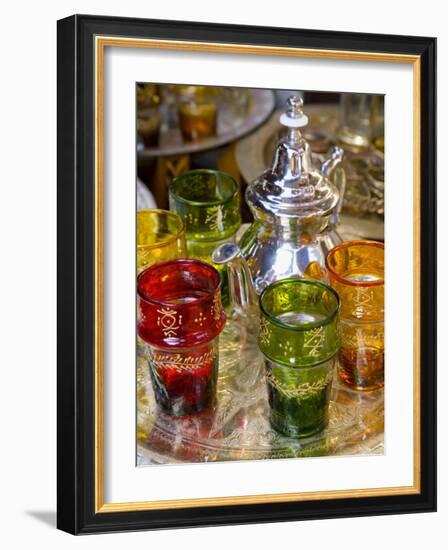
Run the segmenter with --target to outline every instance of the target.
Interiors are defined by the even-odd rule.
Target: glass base
[[[384,349],[362,347],[364,348],[345,348],[341,347],[338,359],[338,371],[340,379],[348,386],[354,390],[367,392],[379,389],[384,386]]]
[[[290,424],[285,418],[275,414],[271,411],[270,417],[271,427],[285,436],[297,438],[305,438],[313,436],[323,431],[328,426],[328,418],[319,423],[313,426],[300,427],[295,424]]]
[[[158,404],[160,412],[171,417],[176,418],[189,419],[211,411],[215,404],[215,397],[212,395],[209,399],[189,406],[183,403],[180,407],[171,401],[159,399]]]
[[[384,388],[384,382],[373,385],[365,386],[367,385],[357,385],[352,383],[344,377],[344,373],[340,371],[339,371],[338,375],[340,380],[348,387],[353,390],[356,391],[368,393],[369,392],[374,392],[376,391]]]
[[[344,126],[339,129],[337,133],[337,138],[343,147],[357,153],[366,150],[370,144],[370,138],[366,133],[362,133],[361,131]]]
[[[215,401],[218,370],[218,356],[219,336],[207,343],[193,348],[156,348],[148,345],[147,350],[149,372],[156,402],[160,408],[165,414],[175,417],[186,417],[201,413],[211,408]]]

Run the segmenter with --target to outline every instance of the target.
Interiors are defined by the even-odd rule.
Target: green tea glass
[[[261,314],[259,338],[259,345],[265,359],[266,373],[272,425],[275,430],[292,437],[308,437],[323,430],[328,424],[330,393],[336,359],[340,344],[339,331],[339,299],[337,293],[326,285],[318,281],[295,278],[290,278],[277,281],[267,287],[260,296],[260,306]]]
[[[169,197],[170,209],[178,213],[185,222],[188,257],[198,259],[210,263],[220,272],[222,283],[221,291],[224,305],[228,304],[228,286],[225,266],[212,264],[211,255],[216,247],[225,242],[234,241],[236,233],[241,224],[240,205],[240,195],[238,183],[229,175],[223,172],[205,169],[199,169],[186,172],[172,180],[169,189]]]

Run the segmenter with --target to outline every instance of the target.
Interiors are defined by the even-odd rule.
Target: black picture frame
[[[435,38],[215,24],[76,15],[58,22],[58,107],[58,248],[58,387],[57,414],[58,420],[57,527],[72,534],[253,523],[436,511],[436,42]],[[420,57],[421,82],[420,93],[421,109],[420,216],[421,222],[420,295],[421,299],[420,332],[421,387],[420,492],[416,494],[257,504],[96,513],[95,507],[95,393],[94,389],[95,277],[95,224],[94,61],[93,48],[96,35],[254,45],[415,55]]]

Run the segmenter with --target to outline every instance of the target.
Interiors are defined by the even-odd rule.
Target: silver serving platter
[[[280,111],[274,113],[264,125],[238,142],[235,149],[235,155],[239,170],[245,181],[249,183],[256,179],[271,163],[274,150],[281,127],[279,120]],[[384,240],[384,220],[382,216],[374,213],[355,213],[353,208],[344,208],[341,217],[341,222],[337,232],[344,236],[344,240],[363,239]],[[338,107],[333,104],[306,105],[306,112],[309,117],[308,127],[310,131],[322,131],[322,137],[333,141],[338,125]],[[360,194],[357,198],[361,203],[364,197]],[[316,161],[319,161],[319,155],[315,155]]]
[[[236,116],[231,111],[231,106],[224,101],[220,106],[218,113],[217,128],[217,135],[192,142],[184,141],[180,130],[176,124],[169,124],[165,121],[169,118],[164,110],[166,106],[162,107],[162,121],[159,136],[159,147],[145,148],[141,142],[137,146],[138,155],[142,157],[153,157],[177,155],[197,153],[222,146],[240,138],[251,132],[263,123],[273,111],[275,104],[275,97],[273,91],[262,89],[249,89],[248,105],[247,112],[242,116]]]
[[[137,464],[141,466],[155,464],[241,460],[295,458],[335,455],[375,455],[383,453],[384,399],[382,390],[366,393],[353,391],[340,382],[336,372],[333,384],[328,427],[318,435],[305,439],[296,439],[283,436],[271,429],[269,418],[269,410],[263,360],[258,348],[255,337],[242,323],[229,320],[220,338],[220,359],[216,407],[209,412],[183,419],[170,417],[160,412],[155,402],[146,359],[143,354],[139,354],[137,368]]]

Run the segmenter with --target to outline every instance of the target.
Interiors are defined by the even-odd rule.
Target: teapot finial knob
[[[303,101],[302,97],[298,95],[293,95],[295,96],[291,96],[287,99],[288,111],[288,115],[292,117],[292,118],[296,118],[301,115],[303,114],[302,109],[303,105]]]
[[[292,95],[287,100],[287,110],[280,117],[280,122],[281,124],[290,128],[299,128],[308,125],[308,118],[303,112],[303,100],[301,96],[297,95]]]

